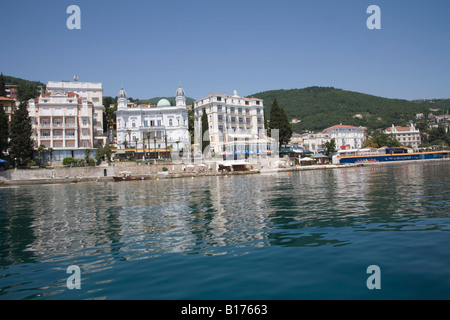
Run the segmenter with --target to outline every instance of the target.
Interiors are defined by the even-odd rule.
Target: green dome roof
[[[162,99],[158,101],[157,106],[158,107],[160,107],[171,106],[170,102],[166,99]]]

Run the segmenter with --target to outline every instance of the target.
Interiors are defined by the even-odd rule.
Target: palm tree
[[[156,148],[156,140],[157,142],[156,133],[153,138],[155,151],[156,153],[156,159],[158,159],[158,154]]]
[[[167,136],[168,138],[167,134],[164,135],[165,145],[165,158],[167,158]]]
[[[129,137],[129,144],[131,147],[131,130],[127,130],[127,133]]]
[[[50,163],[52,163],[52,156],[54,149],[52,148],[48,148],[48,152],[50,153]]]
[[[135,148],[137,154],[137,150],[139,138],[135,137],[134,138],[135,144]]]
[[[42,156],[45,151],[46,147],[45,145],[41,144],[38,148],[37,150],[39,155],[39,164],[43,163],[42,162],[42,158],[43,158]]]
[[[144,135],[145,135],[147,139],[149,151],[150,149],[150,142],[151,132],[149,131],[145,132]]]

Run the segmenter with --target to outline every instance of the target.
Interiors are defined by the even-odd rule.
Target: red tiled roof
[[[365,127],[357,127],[349,125],[335,125],[331,127],[325,129],[324,131],[335,129],[338,129],[342,128],[347,129],[359,129],[357,128],[365,129]]]
[[[12,99],[6,97],[0,96],[0,100],[5,101],[14,101],[16,100]]]
[[[410,131],[410,127],[396,126],[395,125],[395,129],[398,131]],[[390,127],[385,130],[390,132],[392,129],[392,127]]]

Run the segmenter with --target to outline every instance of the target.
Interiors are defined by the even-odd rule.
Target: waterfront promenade
[[[228,177],[234,175],[266,174],[288,173],[298,171],[316,170],[323,173],[327,170],[345,169],[363,167],[373,167],[402,166],[432,163],[450,163],[450,159],[434,159],[432,160],[413,160],[403,161],[348,164],[323,164],[300,166],[290,166],[283,168],[270,168],[259,170],[254,169],[247,171],[225,171],[207,170],[203,165],[191,165],[187,169],[185,165],[165,163],[159,164],[115,163],[110,166],[104,166],[69,168],[63,167],[55,168],[10,170],[0,172],[0,186],[11,186],[24,185],[47,184],[77,183],[86,182],[107,182],[114,181],[113,176],[119,176],[121,172],[127,171],[131,176],[146,176],[147,179],[167,179],[187,177],[218,176]],[[162,167],[166,167],[167,171],[162,171]]]

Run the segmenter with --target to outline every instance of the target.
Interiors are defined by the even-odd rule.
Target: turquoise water
[[[374,169],[370,167],[244,176],[183,178],[154,181],[141,181],[27,186],[0,188],[0,299],[270,299],[450,299],[450,164],[440,163],[391,165]],[[80,266],[81,289],[68,289],[66,282],[71,275],[66,272],[70,265]],[[380,267],[377,280],[382,288],[369,290],[366,282],[371,275],[366,270],[372,264]]]

